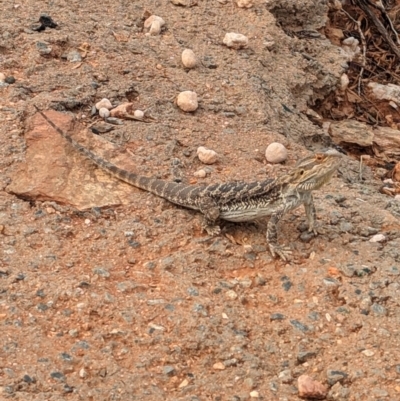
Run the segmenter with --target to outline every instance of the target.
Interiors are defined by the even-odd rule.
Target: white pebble
[[[197,155],[200,161],[205,164],[211,164],[215,163],[218,159],[218,154],[214,151],[213,151],[202,146],[197,149]]]
[[[110,116],[110,112],[108,108],[103,107],[99,109],[99,113],[100,117],[104,118],[108,118]]]
[[[187,68],[193,68],[195,67],[197,63],[197,59],[194,52],[190,49],[185,49],[182,53],[181,57],[183,65]]]
[[[274,142],[269,145],[268,146],[265,152],[265,156],[267,161],[271,163],[280,163],[286,160],[287,158],[287,151],[284,145],[276,142]]]
[[[84,223],[87,225],[90,225],[91,224],[91,220],[89,219],[85,219]]]
[[[249,8],[253,6],[253,4],[252,0],[236,0],[236,3],[238,7],[243,8]]]
[[[151,15],[144,23],[144,27],[149,30],[150,35],[157,35],[161,32],[161,28],[165,25],[165,21],[160,17],[156,15]]]
[[[113,107],[112,106],[111,102],[107,98],[103,98],[103,99],[96,103],[96,105],[95,105],[97,110],[100,110],[101,108],[105,108],[109,110]]]
[[[135,110],[134,113],[134,117],[140,119],[142,119],[144,116],[144,112],[141,110]]]
[[[1,73],[0,74],[0,82],[5,82],[6,77],[5,74]]]
[[[87,373],[85,369],[83,368],[81,368],[79,372],[79,377],[81,378],[85,378],[87,377]]]
[[[375,235],[368,241],[373,243],[378,242],[382,242],[386,240],[386,239],[385,235],[381,234],[377,234]]]
[[[238,298],[238,294],[233,290],[229,290],[225,293],[225,297],[228,299],[234,300]]]
[[[161,26],[165,25],[165,21],[160,17],[156,15],[151,15],[149,18],[148,17],[144,23],[144,27],[147,29],[149,29],[154,21],[156,21],[156,20],[160,22]]]
[[[160,21],[156,20],[154,20],[150,27],[149,34],[153,36],[156,36],[160,34],[162,26],[161,25]]]
[[[203,169],[201,169],[197,171],[192,174],[196,177],[201,178],[205,178],[207,176],[207,172]]]
[[[254,390],[250,392],[250,397],[253,398],[259,398],[259,392],[255,390]]]
[[[244,35],[238,33],[234,33],[232,32],[230,33],[226,33],[225,38],[224,36],[223,43],[228,47],[238,49],[245,47],[248,45],[248,38]]]
[[[340,80],[340,87],[341,91],[345,91],[347,88],[349,84],[349,79],[348,75],[344,73],[341,77]]]
[[[196,92],[190,91],[183,91],[178,95],[177,100],[177,104],[179,108],[186,112],[190,112],[195,111],[198,107],[198,103],[197,96]]]

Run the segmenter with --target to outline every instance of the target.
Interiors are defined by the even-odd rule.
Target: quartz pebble
[[[376,242],[382,242],[386,240],[386,239],[385,235],[381,234],[377,234],[375,235],[368,241],[373,243]]]
[[[197,150],[197,155],[200,161],[205,164],[212,164],[216,162],[218,158],[218,155],[214,150],[208,149],[202,146],[200,146]]]
[[[222,362],[218,362],[214,364],[213,367],[214,370],[225,370],[226,367],[225,366]]]
[[[144,112],[141,110],[135,110],[134,113],[134,117],[140,119],[142,119],[144,116]]]
[[[268,146],[265,152],[265,156],[267,161],[271,163],[280,163],[286,160],[287,158],[287,150],[284,145],[276,142],[274,142],[269,145]]]
[[[197,59],[194,52],[190,49],[185,49],[182,53],[181,57],[182,61],[182,63],[185,67],[190,69],[195,67],[197,63]]]
[[[186,112],[190,112],[195,111],[198,107],[198,103],[197,96],[196,92],[190,91],[184,91],[180,93],[179,94],[177,98],[177,104],[179,108]]]
[[[156,15],[152,15],[148,18],[147,18],[144,24],[145,29],[149,29],[149,34],[153,36],[160,34],[161,30],[161,28],[165,25],[165,21],[160,17]]]
[[[344,74],[341,75],[340,82],[340,89],[341,91],[345,91],[347,88],[349,84],[349,79],[348,75],[344,73]]]
[[[103,107],[99,109],[99,113],[100,117],[105,118],[109,117],[110,116],[110,112],[108,108]]]
[[[201,169],[197,171],[193,174],[196,177],[201,178],[205,178],[207,176],[207,172],[203,169]]]
[[[96,103],[96,105],[95,105],[97,110],[100,110],[101,108],[105,108],[109,110],[112,108],[112,104],[111,103],[107,98],[103,98],[103,99]]]
[[[243,8],[251,8],[253,5],[253,1],[251,0],[236,0],[236,3],[238,7]]]
[[[238,49],[246,47],[248,44],[248,38],[244,35],[238,33],[230,32],[231,33],[226,33],[225,38],[224,36],[223,43],[228,47]]]

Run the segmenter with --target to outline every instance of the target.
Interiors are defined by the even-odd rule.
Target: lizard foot
[[[207,224],[206,222],[202,225],[202,229],[207,232],[208,235],[212,236],[216,236],[220,234],[221,230],[221,228],[217,225],[213,225]]]
[[[282,247],[278,245],[269,244],[269,248],[271,253],[273,257],[280,257],[283,261],[287,261],[292,253],[292,252],[289,247]]]

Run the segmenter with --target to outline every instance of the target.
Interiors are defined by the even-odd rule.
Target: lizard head
[[[299,161],[289,175],[289,184],[295,186],[298,191],[310,191],[318,189],[328,182],[339,166],[342,156],[340,153],[328,153],[316,153]]]

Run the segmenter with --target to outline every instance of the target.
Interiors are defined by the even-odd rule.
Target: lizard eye
[[[304,174],[304,170],[300,170],[299,173],[300,177],[301,176]]]

